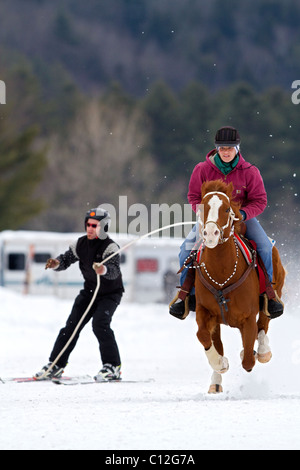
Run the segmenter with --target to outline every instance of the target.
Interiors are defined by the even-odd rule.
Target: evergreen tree
[[[18,229],[28,220],[39,213],[43,209],[44,205],[42,201],[34,197],[34,191],[41,178],[46,162],[44,151],[38,151],[34,149],[34,144],[38,133],[37,129],[32,127],[22,132],[19,136],[5,137],[0,128],[0,230],[11,229]]]
[[[160,165],[163,172],[167,171],[170,175],[175,176],[182,166],[184,151],[183,153],[184,143],[183,137],[184,127],[180,112],[180,107],[177,98],[164,82],[159,82],[154,85],[149,94],[144,101],[144,109],[150,121],[151,145],[150,150],[158,164]]]

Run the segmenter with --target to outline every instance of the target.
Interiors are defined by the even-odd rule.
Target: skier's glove
[[[57,259],[53,259],[51,258],[47,260],[45,267],[45,269],[54,269],[58,267],[60,263],[59,262]]]
[[[104,275],[107,273],[107,269],[106,266],[105,266],[100,263],[98,263],[94,262],[93,265],[93,269],[95,270],[96,274],[100,275]]]

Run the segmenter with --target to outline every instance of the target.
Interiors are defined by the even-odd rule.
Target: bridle
[[[234,222],[239,220],[239,218],[235,217],[235,214],[233,210],[230,205],[230,207],[228,211],[229,212],[228,216],[227,223],[221,227],[216,221],[206,221],[205,226],[204,224],[201,219],[200,214],[198,216],[198,220],[200,224],[203,228],[202,229],[202,237],[204,228],[208,223],[214,224],[216,226],[220,233],[219,241],[218,244],[222,244],[228,241],[231,236],[232,236],[234,232],[233,225]],[[226,197],[229,203],[230,203],[230,199],[225,193],[217,191],[207,193],[203,196],[202,200],[206,198],[207,196],[212,195],[216,195],[218,194]],[[224,231],[230,226],[231,230],[230,231],[229,237],[225,238],[224,237]]]

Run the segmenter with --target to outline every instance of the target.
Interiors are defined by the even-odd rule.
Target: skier
[[[76,298],[70,315],[65,326],[59,333],[49,359],[49,364],[45,366],[35,375],[36,379],[43,376],[63,349],[72,335],[77,325],[91,301],[97,286],[97,275],[101,276],[100,287],[94,302],[73,340],[54,366],[43,378],[60,378],[68,362],[68,359],[76,344],[82,329],[92,319],[93,331],[99,343],[100,354],[103,366],[94,379],[98,381],[119,380],[121,372],[121,359],[114,333],[110,326],[113,315],[121,300],[124,290],[120,268],[120,258],[117,254],[107,262],[99,266],[102,261],[119,249],[118,245],[108,236],[107,232],[111,221],[110,214],[100,206],[87,212],[85,219],[86,235],[81,238],[63,254],[54,259],[50,258],[46,264],[45,269],[53,269],[57,271],[64,271],[72,264],[79,261],[79,267],[84,278],[84,287]]]
[[[258,252],[265,266],[272,293],[268,300],[268,310],[271,318],[275,318],[283,314],[283,306],[277,299],[271,286],[273,275],[272,252],[272,244],[256,217],[263,212],[267,204],[267,197],[262,177],[258,169],[253,165],[245,161],[240,152],[240,137],[238,131],[229,125],[218,130],[215,137],[215,144],[216,148],[209,152],[205,162],[198,163],[192,173],[189,185],[188,199],[195,212],[201,203],[201,188],[203,182],[221,179],[228,183],[232,182],[234,186],[234,194],[235,200],[241,203],[240,212],[246,225],[246,237],[256,243]],[[192,269],[183,269],[180,280],[181,290],[170,305],[170,314],[180,319],[184,319],[187,315],[189,310],[196,310],[194,288],[188,291],[192,284]],[[182,267],[192,248],[199,236],[199,225],[196,224],[181,247],[179,256],[180,266]],[[186,300],[186,295],[190,293],[189,297]],[[188,303],[188,309],[185,308]]]

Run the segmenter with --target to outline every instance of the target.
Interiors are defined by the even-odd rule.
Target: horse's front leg
[[[214,370],[211,379],[211,385],[210,385],[208,393],[211,394],[216,394],[221,393],[223,392],[222,381],[222,374]],[[221,340],[221,336],[220,325],[218,324],[215,329],[212,336],[213,343],[218,353],[222,356],[224,355],[224,350],[223,345]]]
[[[198,339],[204,347],[206,355],[208,359],[209,363],[215,372],[220,373],[224,373],[228,370],[229,366],[227,358],[223,356],[223,347],[220,338],[218,338],[219,327],[216,323],[216,319],[212,319],[208,311],[202,307],[197,305],[196,312],[196,318],[198,326],[198,330],[197,335]],[[216,342],[214,344],[213,338]]]
[[[245,321],[241,329],[242,339],[244,348],[243,355],[242,366],[247,372],[251,372],[255,364],[255,360],[256,360],[254,352],[254,346],[257,336],[258,331],[257,330],[256,316],[252,315]]]
[[[258,348],[257,352],[258,356],[258,361],[262,363],[266,363],[270,361],[272,357],[272,354],[271,349],[269,344],[269,340],[267,334],[270,322],[270,320],[264,313],[260,312],[259,314],[259,318],[257,323],[258,331]]]

